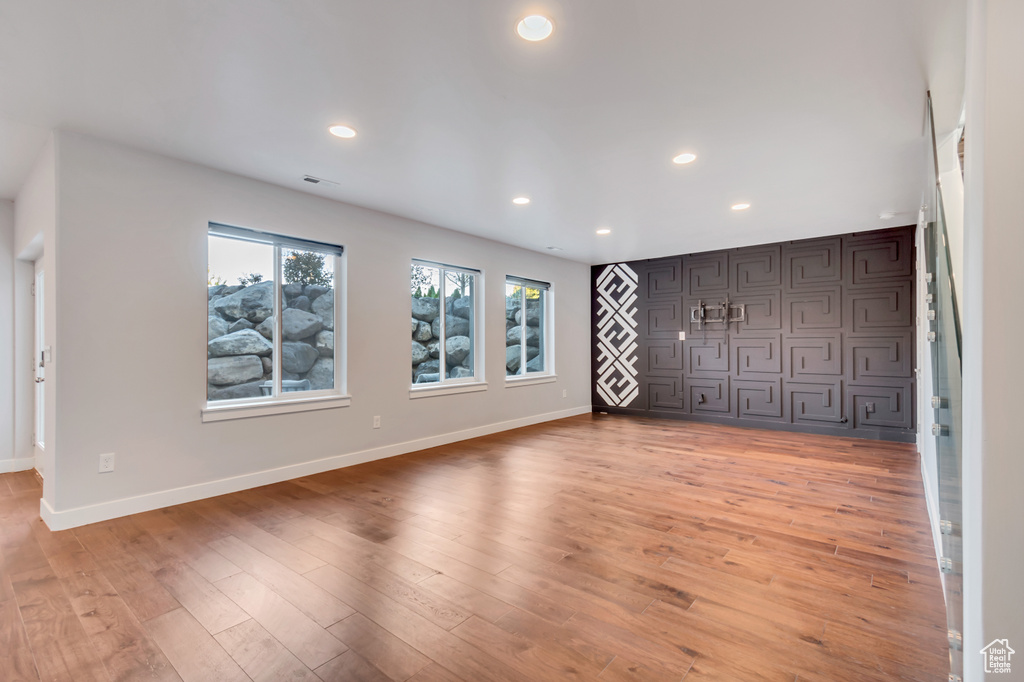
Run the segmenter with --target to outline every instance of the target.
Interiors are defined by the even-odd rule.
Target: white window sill
[[[487,382],[474,382],[472,383],[433,385],[416,386],[410,389],[410,399],[431,397],[445,395],[483,391],[487,390]]]
[[[211,422],[291,413],[347,407],[351,404],[351,396],[343,395],[330,395],[277,401],[271,403],[219,405],[208,406],[201,410],[202,422]]]
[[[506,388],[518,386],[525,386],[555,382],[558,376],[554,374],[539,374],[533,376],[529,375],[523,376],[519,375],[515,376],[507,376],[505,380]]]

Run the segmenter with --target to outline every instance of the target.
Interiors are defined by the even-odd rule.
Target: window
[[[506,296],[506,376],[518,376],[547,374],[552,371],[548,350],[547,316],[550,305],[550,284],[542,282],[510,276],[506,278],[505,292]]]
[[[417,385],[439,385],[478,382],[482,380],[477,351],[477,331],[479,327],[477,307],[480,271],[421,261],[413,261],[411,269],[412,337],[412,384]]]
[[[209,230],[208,289],[208,376],[207,393],[208,405],[265,403],[341,394],[340,362],[336,362],[336,333],[340,341],[339,317],[340,297],[335,295],[341,263],[342,247],[211,223]]]

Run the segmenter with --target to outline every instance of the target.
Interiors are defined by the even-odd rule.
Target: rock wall
[[[257,397],[270,394],[273,364],[273,338],[276,326],[273,308],[273,281],[247,286],[213,286],[208,288],[208,401]],[[282,389],[286,391],[319,390],[334,388],[334,289],[325,286],[288,283],[283,288],[284,309],[282,313]],[[441,300],[436,298],[411,297],[412,383],[430,383],[440,381],[440,351]],[[444,304],[446,327],[446,378],[473,377],[470,333],[473,297],[446,298]],[[523,329],[519,298],[506,302],[506,374],[520,374]],[[544,371],[539,302],[527,300],[526,316],[527,372]]]
[[[412,296],[411,303],[412,383],[436,383],[440,377],[440,327],[441,301],[437,298]],[[446,378],[473,377],[470,330],[473,301],[471,296],[445,299],[446,343]],[[509,298],[506,303],[506,375],[520,374],[522,339],[520,300]],[[527,372],[544,371],[544,362],[541,352],[542,341],[540,328],[541,314],[539,301],[527,300],[526,316]]]
[[[522,315],[520,297],[506,298],[506,375],[517,375],[523,373],[521,369],[523,336]],[[541,372],[545,370],[545,360],[542,352],[543,344],[541,325],[542,310],[538,300],[526,299],[526,312],[525,343],[527,347],[526,356],[527,361],[526,372]]]
[[[273,282],[268,281],[249,286],[213,286],[208,288],[208,399],[212,401],[269,395],[273,364],[273,339],[275,328]],[[282,338],[282,390],[291,391],[331,389],[334,385],[334,289],[325,286],[290,283],[283,287]]]
[[[412,383],[432,383],[440,380],[440,342],[441,302],[439,298],[413,296],[411,300],[412,362]],[[446,361],[446,378],[461,378],[473,376],[470,331],[473,306],[473,296],[450,298],[445,299],[445,322],[447,339],[445,343]]]

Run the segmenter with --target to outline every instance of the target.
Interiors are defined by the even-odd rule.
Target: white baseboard
[[[0,460],[0,473],[9,473],[30,470],[34,468],[35,462],[34,458],[16,458],[14,459],[8,459]]]
[[[65,510],[55,510],[42,498],[40,506],[40,517],[52,531],[64,530],[88,524],[239,491],[363,463],[395,456],[513,429],[559,419],[590,413],[593,407],[587,405],[473,428],[331,457],[153,493]]]

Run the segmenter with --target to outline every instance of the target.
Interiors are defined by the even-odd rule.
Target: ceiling
[[[941,130],[955,127],[963,88],[964,0],[632,0],[430,0],[105,0],[0,0],[0,197],[13,198],[50,129],[71,129],[288,187],[536,250],[595,264],[914,223],[925,181],[924,92],[936,91]],[[513,33],[518,18],[539,11],[555,20],[555,33],[546,41],[528,44]],[[358,137],[342,141],[326,132],[336,122],[357,128]],[[671,158],[687,150],[699,156],[692,165],[674,166]],[[335,181],[337,186],[302,182],[305,173]],[[526,207],[510,203],[519,194],[533,199]],[[740,200],[752,204],[746,212],[729,210]]]

